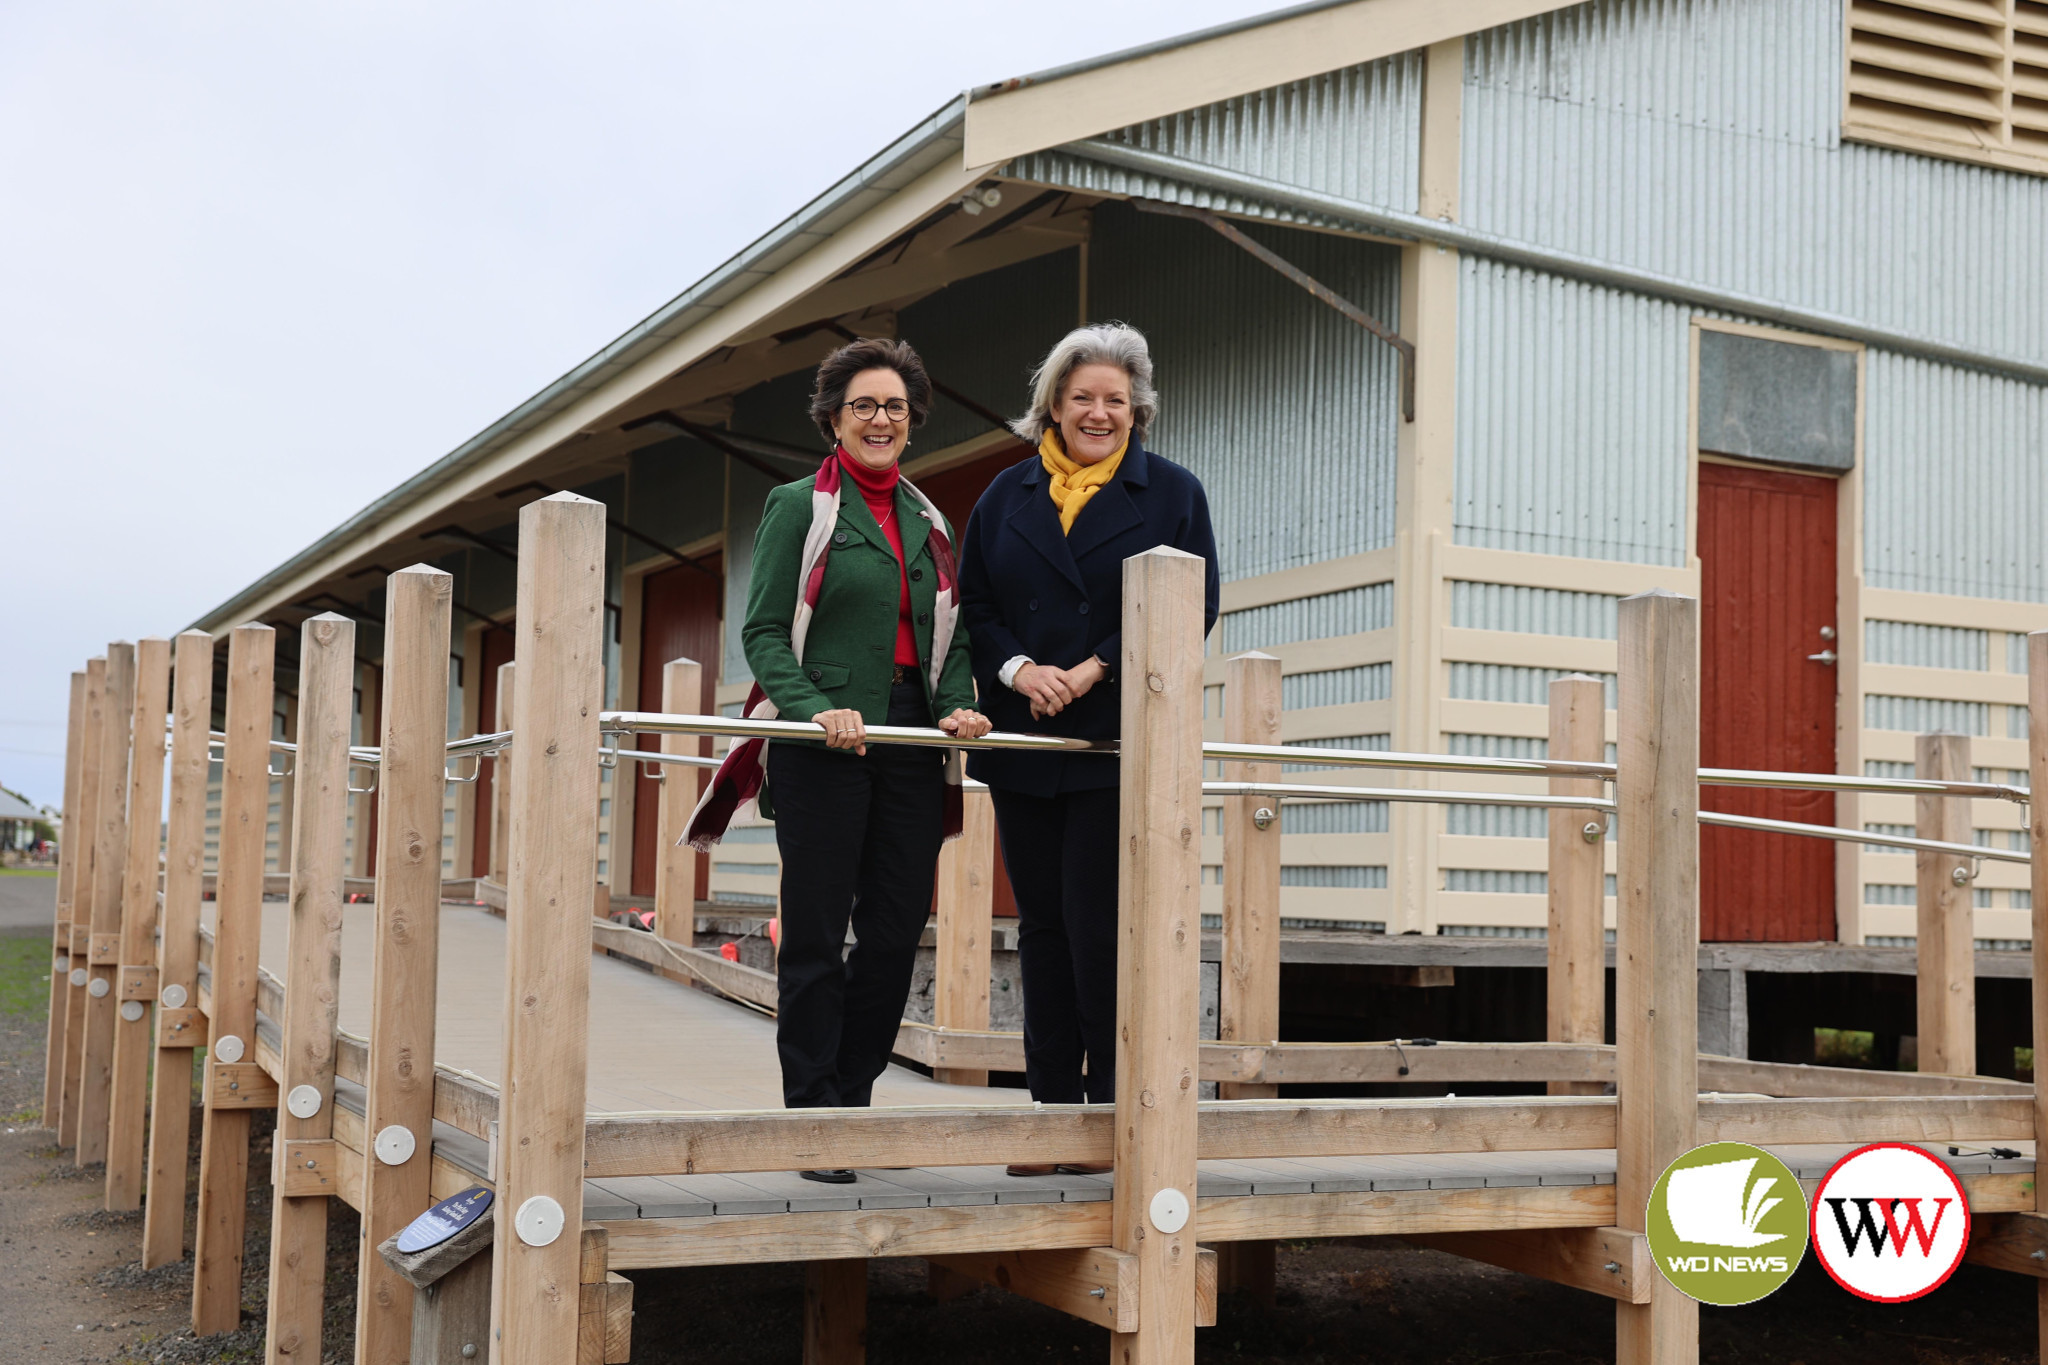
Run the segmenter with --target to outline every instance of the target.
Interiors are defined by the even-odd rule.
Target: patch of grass
[[[1815,1061],[1821,1065],[1862,1068],[1875,1067],[1875,1035],[1870,1031],[1841,1030],[1817,1027],[1814,1031]]]
[[[0,867],[0,875],[34,877],[54,877],[58,875],[55,868],[32,868]]]
[[[52,960],[48,935],[0,937],[0,1015],[39,1017],[47,1013],[49,995],[48,983]]]

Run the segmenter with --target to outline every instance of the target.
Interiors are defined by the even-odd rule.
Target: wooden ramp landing
[[[600,955],[591,962],[588,1111],[591,1115],[653,1111],[778,1109],[783,1107],[773,1019],[699,989],[678,985],[627,961]],[[440,913],[435,1062],[500,1085],[504,1047],[505,923],[484,909],[445,903]],[[369,1036],[374,905],[347,906],[342,941],[338,1029],[359,1039]],[[875,1085],[875,1105],[960,1104],[969,1093],[893,1064]],[[281,981],[285,975],[288,905],[265,902],[260,962],[264,970]],[[971,1091],[975,1103],[1029,1104],[1021,1090]]]

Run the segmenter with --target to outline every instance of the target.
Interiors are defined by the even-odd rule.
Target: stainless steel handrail
[[[2023,805],[2029,801],[2028,789],[2002,784],[1910,779],[1886,779],[1847,775],[1830,775],[1704,768],[1699,771],[1699,781],[1704,785],[1821,790],[1868,793],[1920,794],[2007,800]]]
[[[1201,748],[1204,760],[1278,762],[1301,765],[1488,774],[1512,776],[1558,776],[1612,781],[1617,767],[1612,763],[1436,755],[1390,751],[1333,749],[1205,741]]]
[[[1418,788],[1393,789],[1250,782],[1204,782],[1203,795],[1240,796],[1269,795],[1284,801],[1315,800],[1377,800],[1456,805],[1498,805],[1531,808],[1559,808],[1614,812],[1618,803],[1604,797],[1445,791]]]
[[[1974,859],[1988,859],[2026,864],[2031,862],[2030,854],[2024,852],[1854,830],[1842,827],[1808,824],[1718,812],[1702,811],[1697,815],[1701,824],[1768,832],[1773,832],[1947,854]]]
[[[717,757],[624,749],[600,748],[600,754],[606,757],[644,763],[663,764],[715,769],[724,761]]]
[[[676,714],[607,711],[600,714],[600,730],[606,734],[643,733],[709,735],[722,737],[815,740],[825,737],[825,728],[809,721],[768,720]],[[934,727],[867,726],[865,735],[870,742],[982,750],[1015,750],[1045,752],[1116,753],[1116,742],[996,732],[968,741]]]

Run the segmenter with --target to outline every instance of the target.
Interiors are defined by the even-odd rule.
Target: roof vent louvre
[[[2048,172],[2048,0],[1850,0],[1845,138],[2040,174]]]

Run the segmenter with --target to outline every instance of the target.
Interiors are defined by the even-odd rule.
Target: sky
[[[654,310],[965,88],[1273,9],[1270,0],[873,1],[858,7],[788,0],[746,4],[563,3],[79,3],[0,5],[0,510],[0,785],[52,806],[60,802],[68,674],[112,640],[174,633],[408,475],[437,459]]]

